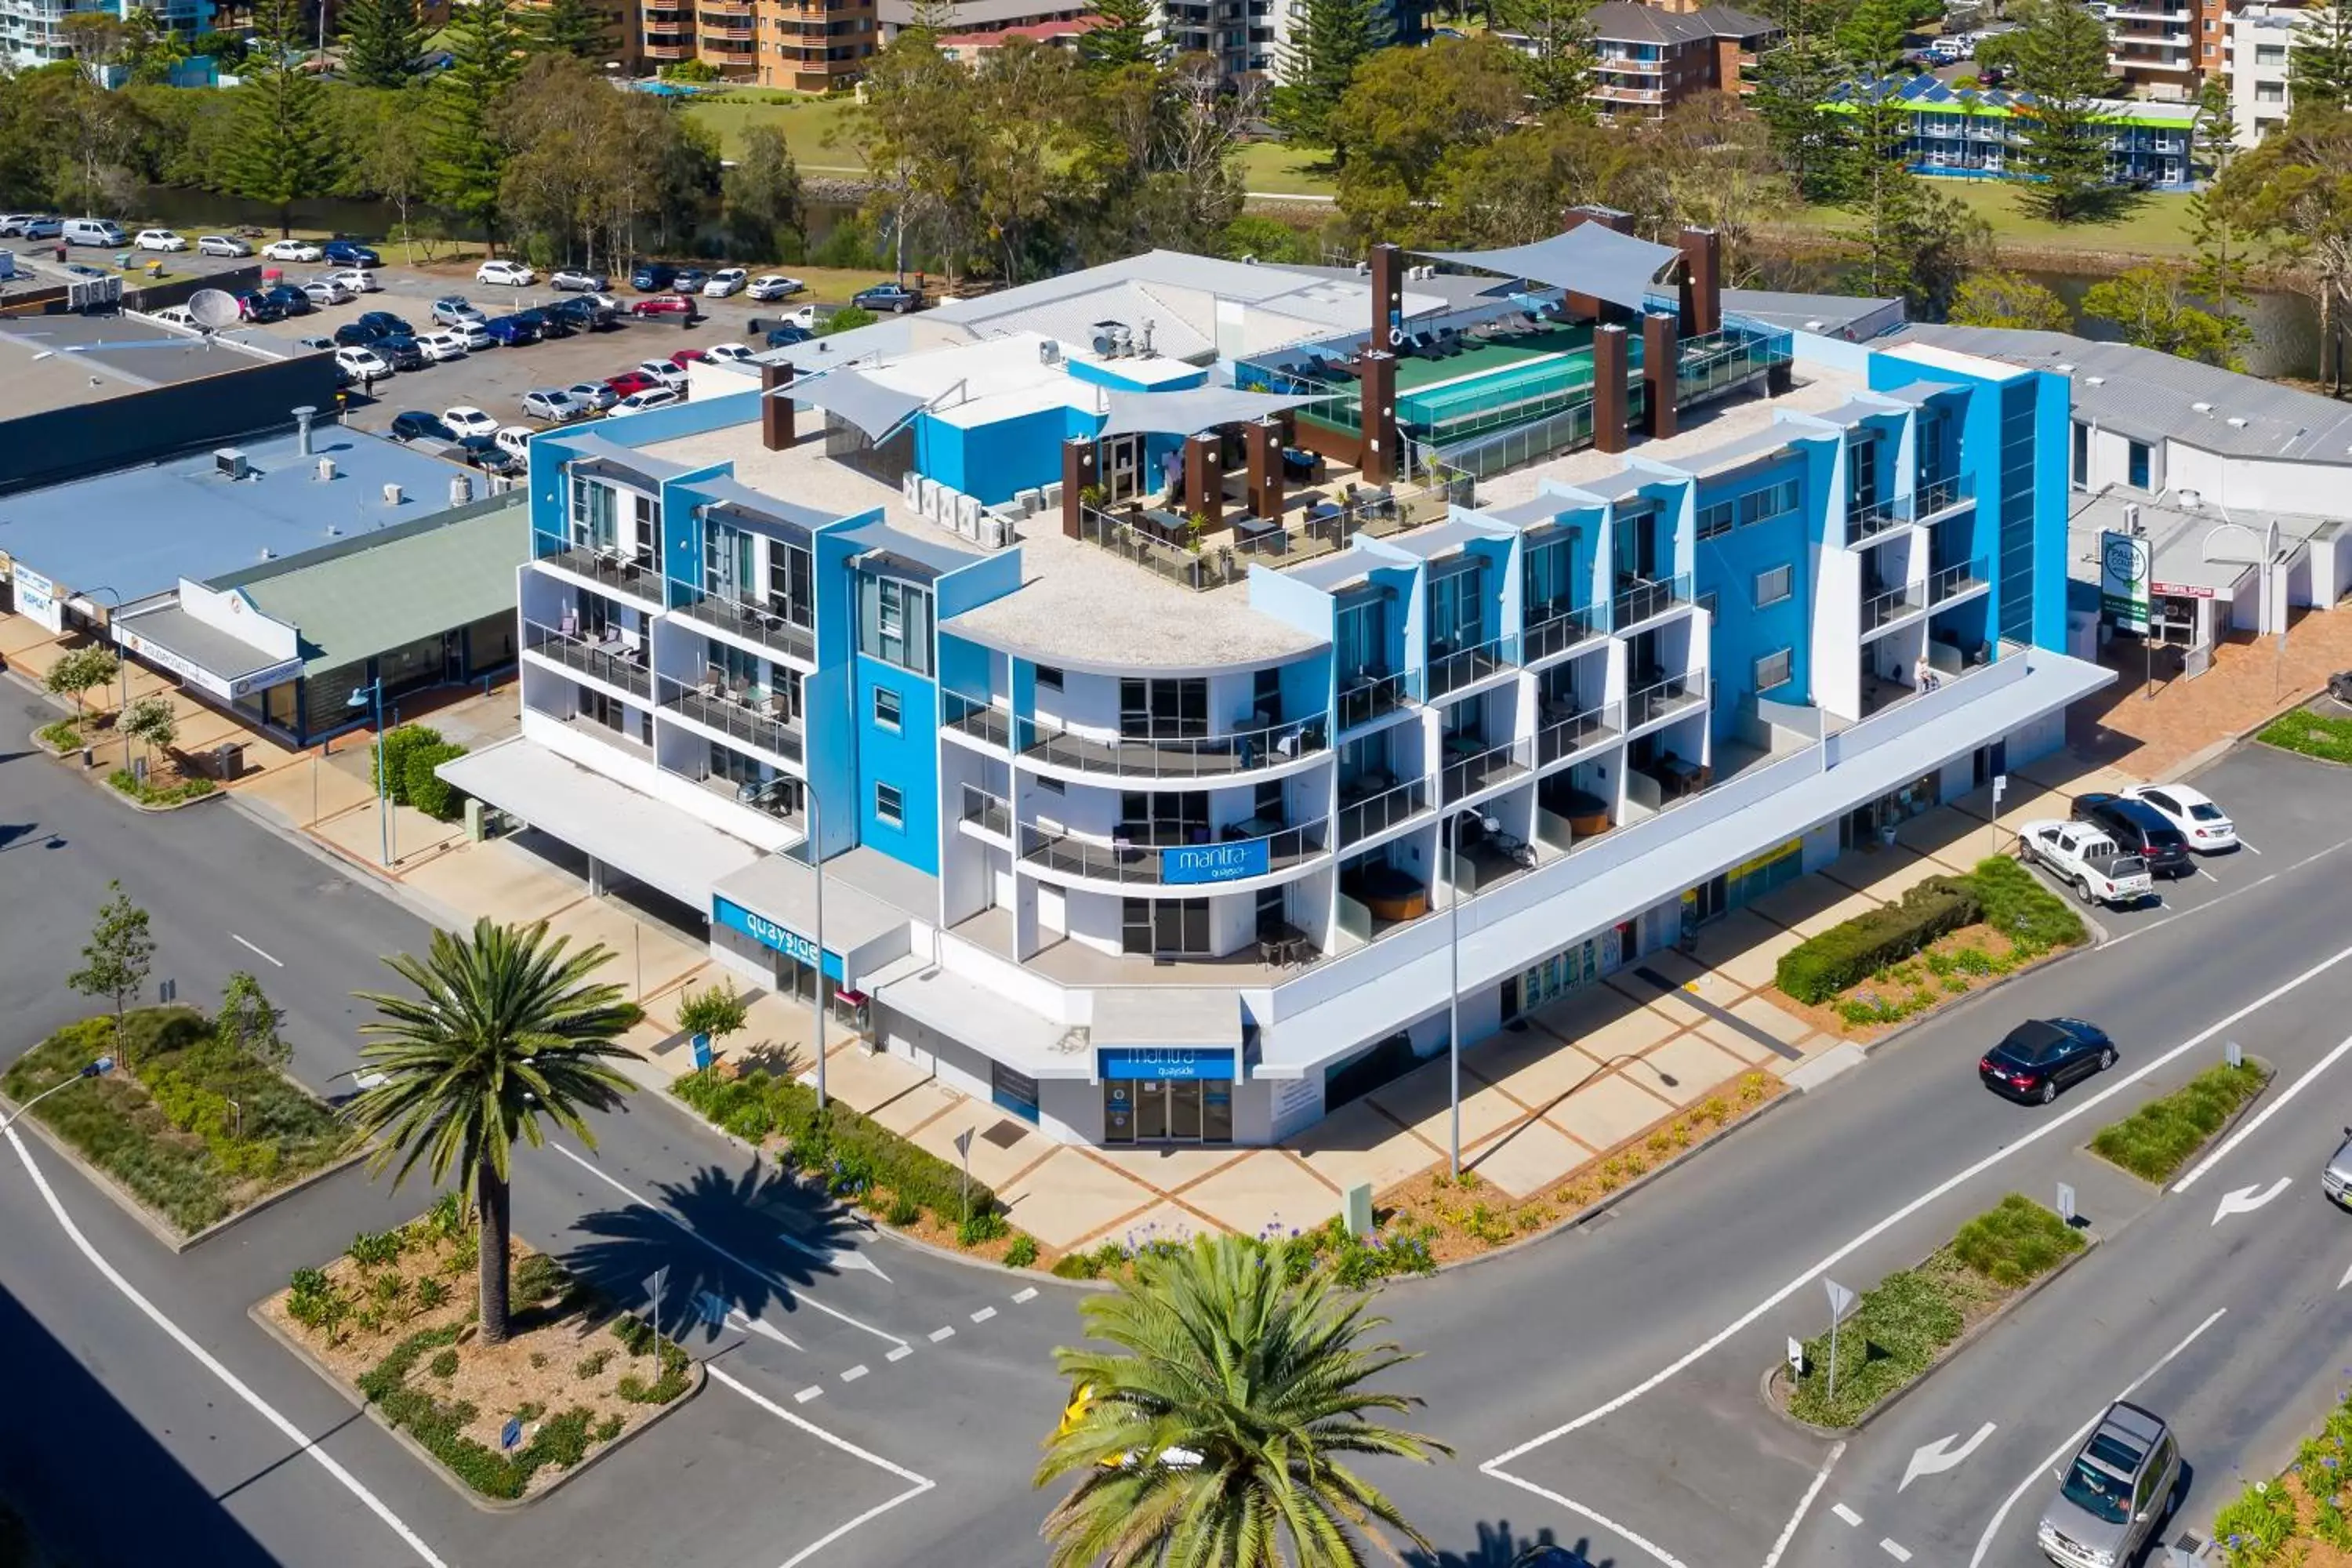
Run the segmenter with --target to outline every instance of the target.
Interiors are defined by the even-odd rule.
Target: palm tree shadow
[[[1580,1539],[1571,1545],[1558,1542],[1549,1526],[1529,1536],[1521,1538],[1507,1519],[1477,1523],[1477,1543],[1466,1551],[1440,1549],[1433,1554],[1414,1550],[1404,1554],[1409,1568],[1616,1568],[1614,1557],[1592,1558],[1591,1538]]]
[[[775,1321],[800,1310],[799,1292],[840,1275],[827,1256],[871,1234],[870,1226],[833,1199],[770,1163],[755,1161],[739,1173],[707,1164],[683,1182],[658,1184],[646,1194],[654,1206],[631,1202],[592,1211],[576,1218],[558,1249],[568,1271],[629,1311],[646,1311],[650,1277],[664,1269],[660,1307],[663,1331],[683,1342],[697,1334],[704,1343],[729,1333],[721,1306]],[[576,1189],[583,1200],[596,1195],[595,1183]]]

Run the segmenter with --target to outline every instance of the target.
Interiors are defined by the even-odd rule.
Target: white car
[[[466,358],[468,351],[466,340],[455,332],[446,330],[421,334],[416,340],[419,348],[429,362],[436,363]]]
[[[268,259],[303,263],[315,263],[322,258],[320,247],[310,242],[289,238],[286,238],[272,242],[263,247],[261,255]]]
[[[590,411],[563,389],[543,388],[531,390],[522,397],[521,405],[524,415],[556,424],[565,423],[582,416]]]
[[[452,334],[458,338],[468,350],[485,350],[493,347],[495,341],[487,330],[485,322],[479,320],[468,320],[457,322],[449,329]]]
[[[742,363],[752,359],[753,352],[748,345],[739,342],[729,342],[710,346],[705,352],[706,357],[712,362]]]
[[[2121,792],[2124,797],[2146,803],[2184,835],[2192,849],[2208,853],[2237,848],[2239,842],[2233,823],[2209,796],[2185,784],[2131,785]]]
[[[667,360],[650,360],[637,363],[635,369],[656,381],[662,387],[674,392],[683,392],[688,383],[687,373],[683,368]]]
[[[442,416],[443,422],[460,437],[479,436],[495,436],[500,428],[499,422],[485,411],[469,405],[459,405],[446,409]]]
[[[191,311],[184,305],[175,305],[159,309],[146,313],[155,320],[172,326],[194,330],[196,325]]]
[[[519,459],[525,459],[528,441],[535,432],[530,427],[522,426],[509,426],[498,429],[493,439],[499,449],[508,452]]]
[[[252,247],[242,239],[227,236],[208,235],[198,237],[195,247],[198,254],[208,257],[233,258],[249,257],[254,254]]]
[[[335,359],[339,368],[364,384],[392,376],[394,373],[392,364],[370,348],[345,347],[335,350]]]
[[[2023,859],[2048,868],[2059,882],[2072,889],[2084,904],[2103,903],[2117,907],[2132,906],[2153,895],[2153,879],[2147,862],[2140,855],[2125,852],[2101,829],[2084,823],[2044,819],[2022,823],[2017,831]]]
[[[333,277],[324,277],[298,285],[315,306],[331,306],[347,303],[354,297],[351,290]]]
[[[369,269],[351,268],[330,272],[323,275],[324,279],[337,284],[354,297],[361,294],[383,291],[383,286]]]
[[[518,262],[496,259],[484,261],[478,268],[474,280],[478,284],[525,287],[536,282],[537,276],[531,268]]]
[[[134,248],[144,251],[183,251],[188,248],[186,239],[171,229],[146,229],[139,232],[133,240]]]
[[[702,292],[706,297],[716,298],[729,297],[743,289],[748,282],[748,271],[741,268],[725,268],[715,272],[704,285]]]
[[[680,400],[679,394],[667,387],[657,386],[635,393],[620,399],[610,412],[615,416],[672,405]]]
[[[803,281],[786,275],[768,274],[751,279],[746,291],[751,300],[762,301],[780,300],[804,289],[805,286]]]
[[[772,318],[764,316],[760,319],[762,326],[771,328],[789,325],[814,331],[816,326],[816,310],[814,303],[789,310]]]

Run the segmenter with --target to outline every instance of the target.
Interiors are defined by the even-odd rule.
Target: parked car
[[[373,351],[392,363],[397,372],[409,372],[423,370],[429,362],[415,337],[404,334],[394,334],[380,339],[371,345]]]
[[[372,348],[386,338],[395,335],[384,327],[360,319],[340,325],[331,336],[337,346],[353,348]]]
[[[2024,1101],[2050,1104],[2061,1088],[2114,1065],[2118,1057],[2111,1038],[2095,1025],[2074,1018],[2032,1019],[2013,1028],[1979,1061],[1979,1079],[1996,1092]]]
[[[2084,904],[2098,902],[2119,907],[2136,904],[2153,893],[2152,877],[2145,858],[2125,851],[2100,828],[2084,823],[2047,819],[2024,823],[2018,830],[2021,855],[2028,862],[2046,866],[2059,881],[2073,889]]]
[[[524,415],[556,424],[565,423],[583,416],[589,410],[562,389],[542,388],[530,391],[520,399]]]
[[[537,281],[537,275],[533,269],[522,263],[502,259],[492,259],[482,262],[475,274],[475,281],[479,284],[515,287],[526,287]]]
[[[630,287],[636,291],[649,293],[669,289],[677,270],[674,265],[661,262],[645,261],[636,264],[630,273]]]
[[[458,322],[446,329],[462,342],[470,352],[488,349],[495,345],[496,341],[488,331],[484,321],[478,320],[470,320]]]
[[[325,307],[348,303],[353,297],[352,292],[331,278],[320,278],[297,285],[315,306]]]
[[[364,385],[394,374],[394,367],[381,356],[369,348],[346,346],[335,350],[335,357],[338,367]]]
[[[383,291],[383,285],[370,271],[360,268],[345,268],[323,275],[339,284],[355,296],[363,293]]]
[[[139,231],[133,241],[133,247],[142,251],[172,252],[184,251],[189,247],[186,239],[173,230],[163,228],[151,228]]]
[[[2101,1418],[2063,1474],[2057,1493],[2045,1507],[2035,1534],[2044,1554],[2069,1568],[2101,1568],[2134,1563],[2164,1525],[2179,1493],[2182,1467],[2175,1439],[2163,1420],[2142,1406],[2117,1400]]]
[[[737,342],[714,345],[703,353],[703,357],[715,362],[740,363],[751,360],[754,352],[747,345]]]
[[[599,303],[596,296],[579,296],[551,302],[541,312],[551,321],[559,321],[577,331],[609,331],[616,324],[616,311]]]
[[[670,363],[681,372],[686,371],[691,364],[709,361],[711,357],[708,351],[698,348],[688,348],[674,352],[668,358]]]
[[[747,269],[738,267],[722,268],[712,274],[700,290],[708,297],[718,298],[729,297],[744,289],[750,280]]]
[[[217,235],[206,235],[199,237],[195,246],[197,254],[207,257],[235,258],[250,257],[254,254],[253,247],[244,240],[232,237]]]
[[[154,320],[168,325],[194,330],[196,326],[192,313],[184,305],[176,305],[158,309],[146,313]]]
[[[635,301],[631,308],[631,314],[640,319],[650,319],[676,315],[690,316],[694,310],[692,299],[676,294],[658,294]]]
[[[2239,844],[2233,823],[2212,800],[2199,790],[2184,784],[2133,785],[2121,792],[2124,797],[2147,805],[2182,834],[2190,849],[2207,853],[2235,849]]]
[[[248,322],[260,323],[275,322],[285,319],[286,311],[268,292],[260,290],[247,290],[236,294],[241,319]]]
[[[817,334],[806,328],[788,325],[772,330],[764,335],[764,345],[770,349],[782,348],[812,341]]]
[[[681,294],[698,293],[705,287],[710,277],[709,270],[697,267],[686,266],[674,268],[669,286]]]
[[[671,405],[680,401],[680,394],[665,387],[656,386],[628,395],[618,401],[610,414],[616,416]]]
[[[531,324],[514,313],[490,319],[479,325],[490,342],[501,346],[511,347],[528,346],[540,342],[540,334]]]
[[[308,241],[289,238],[285,238],[272,242],[262,247],[261,255],[268,259],[302,263],[315,263],[322,260],[323,253],[320,247]]]
[[[278,304],[288,317],[298,317],[312,313],[316,308],[309,296],[299,288],[281,283],[265,290],[269,298]]]
[[[457,444],[463,451],[467,461],[486,472],[499,475],[513,475],[521,472],[526,466],[522,459],[498,445],[494,435],[481,434],[461,437]]]
[[[800,279],[782,274],[765,274],[751,279],[747,287],[747,294],[754,300],[766,301],[783,299],[804,289],[805,284]]]
[[[427,439],[454,443],[459,439],[457,434],[437,416],[426,411],[408,410],[395,415],[391,424],[390,434],[394,439],[404,442]]]
[[[2194,873],[2187,836],[2146,802],[2094,791],[2076,797],[2074,807],[2074,817],[2104,830],[2123,850],[2138,855],[2146,860],[2153,875],[2178,877]]]
[[[647,360],[638,363],[635,369],[660,385],[675,390],[681,390],[686,386],[687,374],[680,365],[667,360]]]
[[[295,346],[309,351],[322,353],[335,353],[338,347],[330,337],[320,335],[307,335],[295,339]],[[347,374],[345,380],[352,379]]]
[[[877,313],[903,313],[920,309],[923,301],[921,294],[896,281],[876,285],[854,294],[851,305]]]
[[[431,320],[445,326],[452,326],[463,321],[487,320],[487,314],[461,296],[446,296],[434,300],[430,308]]]
[[[22,213],[0,214],[0,237],[17,237],[23,234],[25,225],[37,215]]]
[[[772,315],[763,314],[753,319],[751,325],[752,331],[761,331],[782,326],[795,326],[814,331],[817,322],[817,311],[814,304],[807,304]]]
[[[110,220],[85,217],[64,220],[59,237],[71,245],[116,249],[125,248],[129,242],[122,229]]]
[[[555,290],[570,292],[602,292],[610,287],[609,280],[604,274],[582,269],[563,268],[551,273],[548,280],[550,288]]]
[[[661,383],[643,371],[633,369],[609,378],[604,384],[616,401],[642,391],[659,386]]]
[[[466,340],[454,331],[446,330],[418,335],[415,340],[420,350],[428,361],[437,363],[465,358],[469,351]]]
[[[442,416],[444,422],[462,437],[478,435],[488,436],[494,435],[499,427],[499,422],[485,411],[470,405],[457,405],[445,410]]]
[[[2321,1185],[2326,1195],[2340,1206],[2352,1208],[2352,1128],[2346,1128],[2343,1141],[2326,1163],[2321,1174]]]
[[[380,328],[390,333],[406,336],[414,334],[414,330],[408,321],[397,315],[388,311],[371,310],[355,318],[355,323]]]
[[[620,394],[605,384],[594,382],[583,382],[564,389],[567,395],[585,410],[601,413],[610,409],[618,400]]]
[[[372,247],[354,240],[338,238],[327,242],[320,247],[323,259],[337,266],[362,268],[378,268],[383,265],[381,256]]]
[[[22,231],[23,237],[29,239],[56,239],[61,237],[65,220],[56,216],[38,216],[26,219]]]
[[[547,310],[534,308],[514,312],[511,319],[528,327],[540,339],[566,338],[575,334],[577,328],[570,319]]]

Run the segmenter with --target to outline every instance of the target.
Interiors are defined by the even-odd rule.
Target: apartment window
[[[577,475],[572,479],[572,542],[575,547],[610,550],[617,548],[617,522],[615,492],[612,487]]]
[[[1738,502],[1732,500],[1723,500],[1701,508],[1697,513],[1696,536],[1701,541],[1712,539],[1730,532],[1736,523]]]
[[[931,596],[929,590],[889,577],[862,576],[859,581],[859,651],[922,676],[930,675]]]
[[[1119,734],[1125,739],[1157,740],[1201,738],[1209,734],[1208,682],[1196,677],[1156,679],[1125,679],[1120,681]]]
[[[877,727],[895,732],[900,731],[902,711],[899,693],[888,688],[876,687],[873,695],[873,708],[874,721]]]
[[[1769,691],[1788,683],[1792,675],[1792,650],[1782,647],[1757,659],[1754,666],[1755,689],[1759,693]]]
[[[2141,489],[2148,489],[2151,474],[2151,448],[2145,443],[2134,441],[2127,444],[2127,482],[2131,487]]]
[[[2259,67],[2266,66],[2284,68],[2288,63],[2288,51],[2285,45],[2257,45],[2254,51],[2254,62]]]
[[[874,809],[877,819],[884,826],[894,828],[902,828],[904,825],[902,798],[898,787],[889,784],[877,783],[874,792]]]
[[[768,551],[770,609],[792,624],[805,628],[814,626],[814,600],[811,555],[805,547],[771,539]]]
[[[1792,595],[1793,566],[1784,564],[1768,569],[1756,574],[1754,581],[1754,595],[1757,607],[1762,608],[1785,601]]]
[[[2256,101],[2262,103],[2283,103],[2285,99],[2285,84],[2274,81],[2257,81],[2254,85]]]
[[[1064,672],[1058,668],[1040,665],[1035,667],[1035,685],[1039,689],[1064,690]]]
[[[1789,479],[1748,493],[1738,500],[1738,523],[1744,527],[1773,521],[1794,513],[1799,510],[1801,488],[1798,479]]]

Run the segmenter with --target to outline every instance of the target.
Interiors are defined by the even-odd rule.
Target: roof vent
[[[2191,406],[2193,410],[2210,416],[2213,410],[2213,405],[2206,401],[2197,401],[2192,403]]]
[[[1241,260],[1244,265],[1254,266],[1257,264],[1257,259],[1254,253],[1245,253]]]
[[[215,449],[215,456],[217,474],[231,480],[240,480],[250,477],[253,471],[247,456],[241,449],[231,447]]]
[[[320,481],[332,481],[337,476],[337,467],[333,458],[320,457],[316,459],[315,478]]]
[[[2058,373],[2070,375],[2074,374],[2076,367],[2071,363],[2060,363],[2054,368]]]
[[[383,487],[383,499],[387,505],[397,507],[404,502],[404,496],[402,486],[395,482],[387,482]]]
[[[2106,378],[2103,375],[2094,374],[2084,377],[2087,385],[2099,386],[2105,384]]]
[[[2176,491],[2176,497],[2179,504],[2184,510],[2198,510],[2201,504],[2201,493],[2196,489],[2180,489]]]
[[[2248,420],[2242,416],[2230,416],[2226,422],[2233,427],[2242,429],[2247,427]]]

